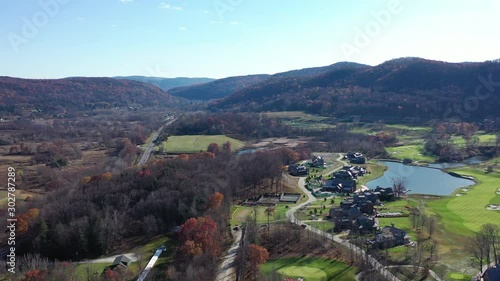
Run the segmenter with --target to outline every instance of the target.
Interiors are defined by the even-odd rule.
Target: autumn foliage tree
[[[214,154],[218,154],[220,151],[219,145],[216,143],[210,143],[207,148],[207,152],[210,152]]]
[[[215,236],[217,232],[217,224],[211,218],[203,217],[196,218],[190,218],[181,226],[180,235],[180,239],[183,243],[179,250],[187,256],[193,256],[200,255],[204,253],[211,253],[216,255],[220,252],[219,245]]]
[[[219,192],[215,192],[211,197],[210,195],[209,202],[209,209],[216,209],[221,207],[223,199],[224,199],[224,195],[223,194]]]
[[[259,269],[262,264],[266,262],[269,258],[269,253],[266,248],[263,247],[255,244],[250,244],[247,248],[247,262],[249,265],[249,269],[253,272],[255,273]]]
[[[45,280],[45,273],[37,269],[27,271],[23,280],[24,281],[40,281]]]

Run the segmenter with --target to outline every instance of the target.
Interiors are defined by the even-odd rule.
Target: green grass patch
[[[244,145],[244,143],[238,140],[228,137],[224,135],[186,135],[182,136],[170,136],[167,141],[163,142],[164,150],[168,153],[197,153],[201,151],[206,151],[209,144],[213,143],[217,143],[221,148],[224,143],[229,141],[232,145],[232,149],[235,150],[242,148]]]
[[[261,268],[261,272],[265,275],[273,272],[277,272],[284,277],[291,277],[295,278],[302,277],[309,281],[314,281],[333,280],[337,281],[344,280],[355,280],[356,268],[339,261],[327,259],[306,257],[302,258],[297,257],[295,258],[275,259],[264,264]]]
[[[454,281],[467,281],[471,280],[472,276],[472,275],[465,274],[461,273],[451,272],[447,274],[447,278]]]

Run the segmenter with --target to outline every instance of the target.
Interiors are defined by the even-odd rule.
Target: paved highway
[[[175,121],[175,118],[172,117],[169,121],[157,130],[153,135],[146,149],[138,163],[138,165],[140,165],[144,164],[148,161],[155,144],[154,142],[158,137],[161,131],[167,126],[168,126]]]

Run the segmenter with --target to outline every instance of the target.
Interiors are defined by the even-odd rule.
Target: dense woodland
[[[223,134],[244,140],[265,138],[270,137],[294,136],[294,133],[291,127],[283,124],[279,120],[270,119],[256,113],[201,113],[189,114],[181,116],[165,131],[165,135],[200,135],[204,134],[213,135]]]

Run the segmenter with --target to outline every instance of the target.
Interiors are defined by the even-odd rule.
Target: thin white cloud
[[[82,21],[86,19],[85,17],[79,17],[75,19],[78,21]]]
[[[118,26],[116,24],[112,24],[112,25],[110,26],[114,28]]]
[[[180,6],[173,6],[165,2],[161,2],[158,7],[158,8],[163,9],[169,9],[178,10],[182,10],[184,9]]]
[[[202,12],[203,14],[207,14],[211,12],[208,10],[203,10]]]
[[[221,24],[224,22],[222,21],[211,21],[210,24]]]
[[[229,23],[232,25],[237,25],[240,23],[236,21],[233,21]]]
[[[120,2],[125,3],[131,2],[135,0],[119,0]]]
[[[189,29],[187,27],[181,26],[183,27],[179,27],[179,30],[183,31],[187,31]]]

